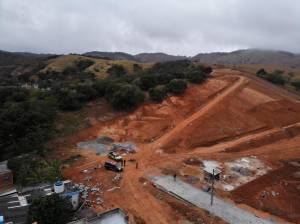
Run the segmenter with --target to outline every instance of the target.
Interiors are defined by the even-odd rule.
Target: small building
[[[2,161],[4,162],[0,162],[0,191],[3,190],[10,188],[13,186],[13,174],[11,170],[7,168],[7,161]]]
[[[103,213],[98,214],[93,217],[79,219],[79,220],[68,223],[71,224],[128,224],[128,217],[125,212],[121,209],[119,208],[115,208],[117,209],[110,210]]]
[[[80,203],[79,198],[80,200],[80,191],[75,187],[71,181],[67,180],[65,181],[61,181],[57,182],[53,185],[45,183],[46,184],[40,184],[35,186],[31,186],[22,188],[22,192],[11,191],[4,194],[0,195],[0,210],[4,219],[5,223],[10,222],[20,224],[27,224],[27,219],[30,202],[35,199],[51,195],[51,194],[56,193],[64,197],[68,197],[73,205],[73,210],[77,209]]]
[[[220,180],[221,169],[220,171],[218,168],[214,167],[205,167],[204,170],[204,175],[205,179],[209,179],[210,180],[214,179],[216,180]]]

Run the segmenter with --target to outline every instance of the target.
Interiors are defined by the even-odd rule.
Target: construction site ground
[[[102,119],[107,115],[97,108],[97,113],[93,113],[92,124],[70,135],[65,136],[50,143],[55,149],[50,156],[66,160],[64,176],[79,184],[98,189],[88,195],[92,207],[99,212],[118,207],[126,211],[129,216],[130,223],[160,223],[164,224],[209,223],[226,223],[225,221],[208,212],[175,197],[169,195],[154,187],[148,177],[153,176],[174,175],[196,188],[205,189],[211,184],[204,178],[203,161],[214,161],[222,171],[220,183],[216,183],[216,196],[261,217],[269,217],[279,223],[284,222],[300,223],[300,104],[296,96],[289,92],[246,73],[230,69],[216,69],[205,83],[197,85],[191,85],[183,95],[169,97],[161,103],[153,103],[147,102],[132,112],[111,114],[108,119]],[[93,149],[78,149],[75,145],[79,142],[93,140],[105,135],[117,142],[132,142],[139,148],[135,153],[123,154],[126,164],[122,173],[118,174],[104,169],[103,164],[109,159],[104,155],[97,155]]]

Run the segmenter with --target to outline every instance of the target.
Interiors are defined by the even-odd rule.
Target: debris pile
[[[111,151],[115,151],[113,152],[119,151],[127,153],[134,153],[138,150],[137,149],[136,145],[130,142],[125,142],[123,143],[113,143],[111,149]]]

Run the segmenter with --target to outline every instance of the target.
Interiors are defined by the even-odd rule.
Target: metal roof
[[[204,170],[205,171],[210,174],[215,175],[217,175],[221,173],[222,171],[217,168],[209,167],[205,167]]]

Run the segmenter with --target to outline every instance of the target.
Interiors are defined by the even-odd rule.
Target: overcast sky
[[[153,52],[161,52],[191,56],[200,52],[227,51],[249,48],[260,48],[284,50],[300,53],[300,0],[2,0],[1,0],[0,1],[0,49],[11,51],[22,51],[56,53],[81,53],[94,50],[103,51],[122,51],[130,53]]]

